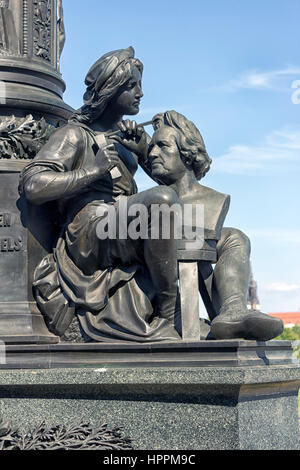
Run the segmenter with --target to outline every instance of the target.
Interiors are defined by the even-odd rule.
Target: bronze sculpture
[[[282,322],[274,321],[272,317],[257,311],[248,311],[247,306],[247,299],[250,271],[250,241],[245,234],[234,228],[222,228],[221,236],[216,245],[217,257],[217,262],[214,269],[208,267],[207,281],[210,285],[211,297],[217,305],[218,315],[212,319],[211,332],[213,338],[218,339],[245,338],[243,339],[267,341],[277,336],[282,332],[283,326]],[[171,184],[183,204],[192,202],[196,204],[203,204],[206,209],[205,225],[209,227],[212,214],[210,204],[214,205],[213,215],[218,211],[218,207],[221,196],[209,188],[204,187],[198,182],[208,170],[205,160],[202,164],[203,170],[199,167],[199,153],[206,152],[202,137],[196,127],[182,115],[174,111],[170,111],[153,117],[156,129],[150,145],[149,158],[153,175],[160,179],[162,183]]]
[[[59,57],[61,56],[65,43],[66,38],[65,31],[63,15],[63,9],[62,0],[59,0],[57,4],[57,22],[58,32],[59,52]]]
[[[137,203],[147,208],[148,219],[147,234],[152,230],[151,206],[165,204],[169,206],[190,203],[203,203],[206,211],[206,230],[217,251],[218,261],[213,271],[210,265],[206,278],[212,285],[211,296],[219,315],[212,319],[211,337],[215,339],[243,338],[265,341],[277,336],[282,330],[282,323],[259,312],[247,312],[246,295],[249,277],[249,256],[250,246],[248,238],[238,230],[222,228],[229,204],[229,197],[197,183],[208,172],[211,162],[199,131],[182,116],[173,112],[154,117],[156,129],[150,147],[146,132],[133,121],[122,121],[124,115],[138,114],[140,100],[143,95],[141,85],[143,66],[134,56],[133,48],[106,53],[90,68],[85,81],[87,88],[84,98],[84,106],[73,115],[66,126],[56,131],[31,164],[26,167],[21,177],[21,188],[30,203],[41,204],[56,200],[61,224],[61,232],[53,252],[45,257],[35,272],[34,288],[37,302],[47,321],[49,330],[62,337],[78,315],[82,337],[89,341],[156,341],[180,339],[178,322],[180,317],[177,263],[177,241],[171,229],[169,239],[145,237],[138,239],[122,239],[119,226],[115,239],[98,240],[97,227],[104,214],[99,215],[99,208],[108,210],[112,206],[120,215],[122,198],[126,198],[126,226],[131,223],[130,208]],[[134,178],[139,163],[160,186],[138,194]],[[118,130],[122,133],[111,138],[100,148],[97,137]],[[111,171],[118,166],[119,176],[115,179]],[[166,158],[161,159],[167,146]]]
[[[119,424],[133,437],[137,448],[213,448],[268,448],[298,445],[296,399],[299,383],[296,367],[292,365],[292,348],[290,342],[257,343],[253,341],[198,341],[212,336],[209,328],[200,328],[197,316],[198,281],[191,283],[191,272],[201,264],[207,269],[202,285],[212,280],[212,300],[216,302],[219,292],[225,299],[222,287],[218,286],[223,260],[228,272],[233,263],[226,263],[224,253],[234,253],[234,230],[229,236],[222,230],[230,198],[195,182],[191,201],[204,203],[206,218],[203,245],[200,258],[190,257],[186,239],[178,239],[177,254],[174,240],[134,238],[138,234],[152,234],[155,221],[149,207],[162,202],[170,209],[188,196],[190,168],[193,161],[196,178],[203,176],[210,163],[202,137],[196,131],[199,148],[189,149],[186,141],[191,138],[184,119],[178,120],[178,147],[168,163],[168,180],[160,179],[161,164],[150,165],[156,150],[150,142],[142,128],[133,121],[116,122],[126,111],[136,115],[140,97],[140,63],[125,60],[133,51],[116,51],[97,63],[87,78],[86,106],[70,119],[74,111],[62,101],[64,85],[59,72],[59,60],[64,41],[61,0],[9,0],[20,44],[21,54],[0,50],[1,80],[5,82],[6,101],[0,103],[2,112],[0,174],[1,204],[0,219],[1,237],[0,336],[1,402],[3,413],[0,436],[0,448],[52,448],[83,448],[91,449],[104,443],[106,448],[126,447],[129,441],[118,435]],[[138,162],[146,169],[160,185],[145,193],[136,194],[133,176]],[[106,216],[97,209],[118,212],[117,237],[101,238]],[[90,419],[111,422],[114,432],[85,425]],[[144,214],[139,227],[132,211],[136,201]],[[177,303],[176,253],[178,262],[181,313]],[[240,234],[235,241],[244,244],[237,253],[247,252],[247,237]],[[121,106],[121,111],[110,124],[103,118]],[[136,228],[128,239],[120,237],[124,224],[126,229]],[[103,130],[114,128],[118,134],[111,140]],[[27,165],[21,179],[20,198],[18,192],[19,172]],[[61,339],[47,330],[43,317]],[[164,115],[154,121],[157,128],[165,119]],[[281,419],[283,407],[288,410],[285,421]],[[42,149],[54,128],[59,128]],[[188,325],[197,326],[190,336]],[[129,202],[124,213],[122,202]],[[220,247],[223,239],[228,249]],[[204,432],[199,442],[199,428]],[[217,262],[213,273],[211,263]],[[96,344],[81,344],[93,340]],[[247,259],[242,272],[246,273]]]
[[[176,193],[168,187],[157,188],[138,194],[133,177],[138,167],[138,158],[121,144],[107,145],[98,151],[95,138],[97,134],[117,129],[124,114],[137,114],[142,93],[141,86],[142,64],[135,58],[133,48],[108,53],[98,60],[90,70],[86,78],[87,91],[84,96],[84,106],[70,118],[68,125],[56,131],[34,160],[23,173],[21,186],[29,202],[36,204],[57,201],[59,214],[62,218],[62,231],[53,253],[45,258],[36,271],[34,286],[39,307],[46,316],[50,330],[62,337],[72,320],[76,310],[82,329],[87,336],[95,340],[122,340],[149,341],[180,338],[175,329],[176,306],[178,302],[176,240],[113,240],[99,241],[96,233],[98,221],[102,218],[97,216],[97,211],[103,204],[114,205],[119,211],[119,201],[122,196],[127,198],[128,208],[134,204],[141,203],[150,208],[152,204],[165,203],[171,205],[177,201]],[[122,176],[114,181],[109,172],[117,164]],[[141,138],[140,144],[141,150],[145,144]],[[148,275],[142,274],[146,266]],[[155,296],[154,302],[149,301]]]

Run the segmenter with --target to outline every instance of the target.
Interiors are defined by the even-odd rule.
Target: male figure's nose
[[[152,159],[158,156],[159,152],[159,148],[156,144],[155,147],[154,145],[149,153],[149,157]]]

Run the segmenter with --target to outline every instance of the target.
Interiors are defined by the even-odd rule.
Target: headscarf
[[[131,61],[142,73],[143,69],[143,65],[139,60],[134,58],[135,52],[133,46],[126,49],[122,49],[110,52],[102,56],[90,69],[85,79],[87,89],[84,95],[84,105],[71,116],[70,121],[73,122],[88,124],[102,114],[107,105],[118,89],[126,80],[126,75],[117,77],[115,84],[113,78],[116,74],[119,67],[125,65]]]
[[[95,96],[103,86],[105,83],[112,75],[120,64],[126,60],[134,57],[135,52],[132,46],[128,48],[124,49],[116,50],[105,54],[99,59],[92,66],[88,72],[85,79],[85,83],[87,87],[86,93],[84,95],[84,105],[90,105],[94,102]]]

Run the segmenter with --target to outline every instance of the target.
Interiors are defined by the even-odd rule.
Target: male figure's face
[[[187,169],[181,158],[177,143],[178,131],[168,126],[162,126],[154,132],[149,148],[149,161],[151,165],[151,172],[153,177],[158,179],[161,182],[165,184],[171,184],[180,179]]]

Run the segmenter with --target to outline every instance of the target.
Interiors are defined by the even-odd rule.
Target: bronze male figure
[[[226,196],[202,185],[198,180],[202,179],[210,168],[211,161],[207,154],[204,142],[200,133],[194,124],[175,111],[170,111],[153,117],[155,129],[149,148],[148,164],[151,175],[162,184],[167,185],[175,190],[182,204],[203,204],[205,217],[204,221],[207,234],[211,238],[212,232],[224,203]],[[250,241],[244,233],[234,228],[223,228],[220,234],[220,238],[216,240],[217,262],[214,268],[207,271],[206,281],[210,288],[211,299],[215,306],[218,314],[211,322],[211,334],[214,339],[221,339],[242,338],[250,340],[267,341],[279,335],[283,329],[283,322],[258,311],[249,311],[247,307],[247,299],[250,271]],[[216,229],[213,236],[218,237]]]

